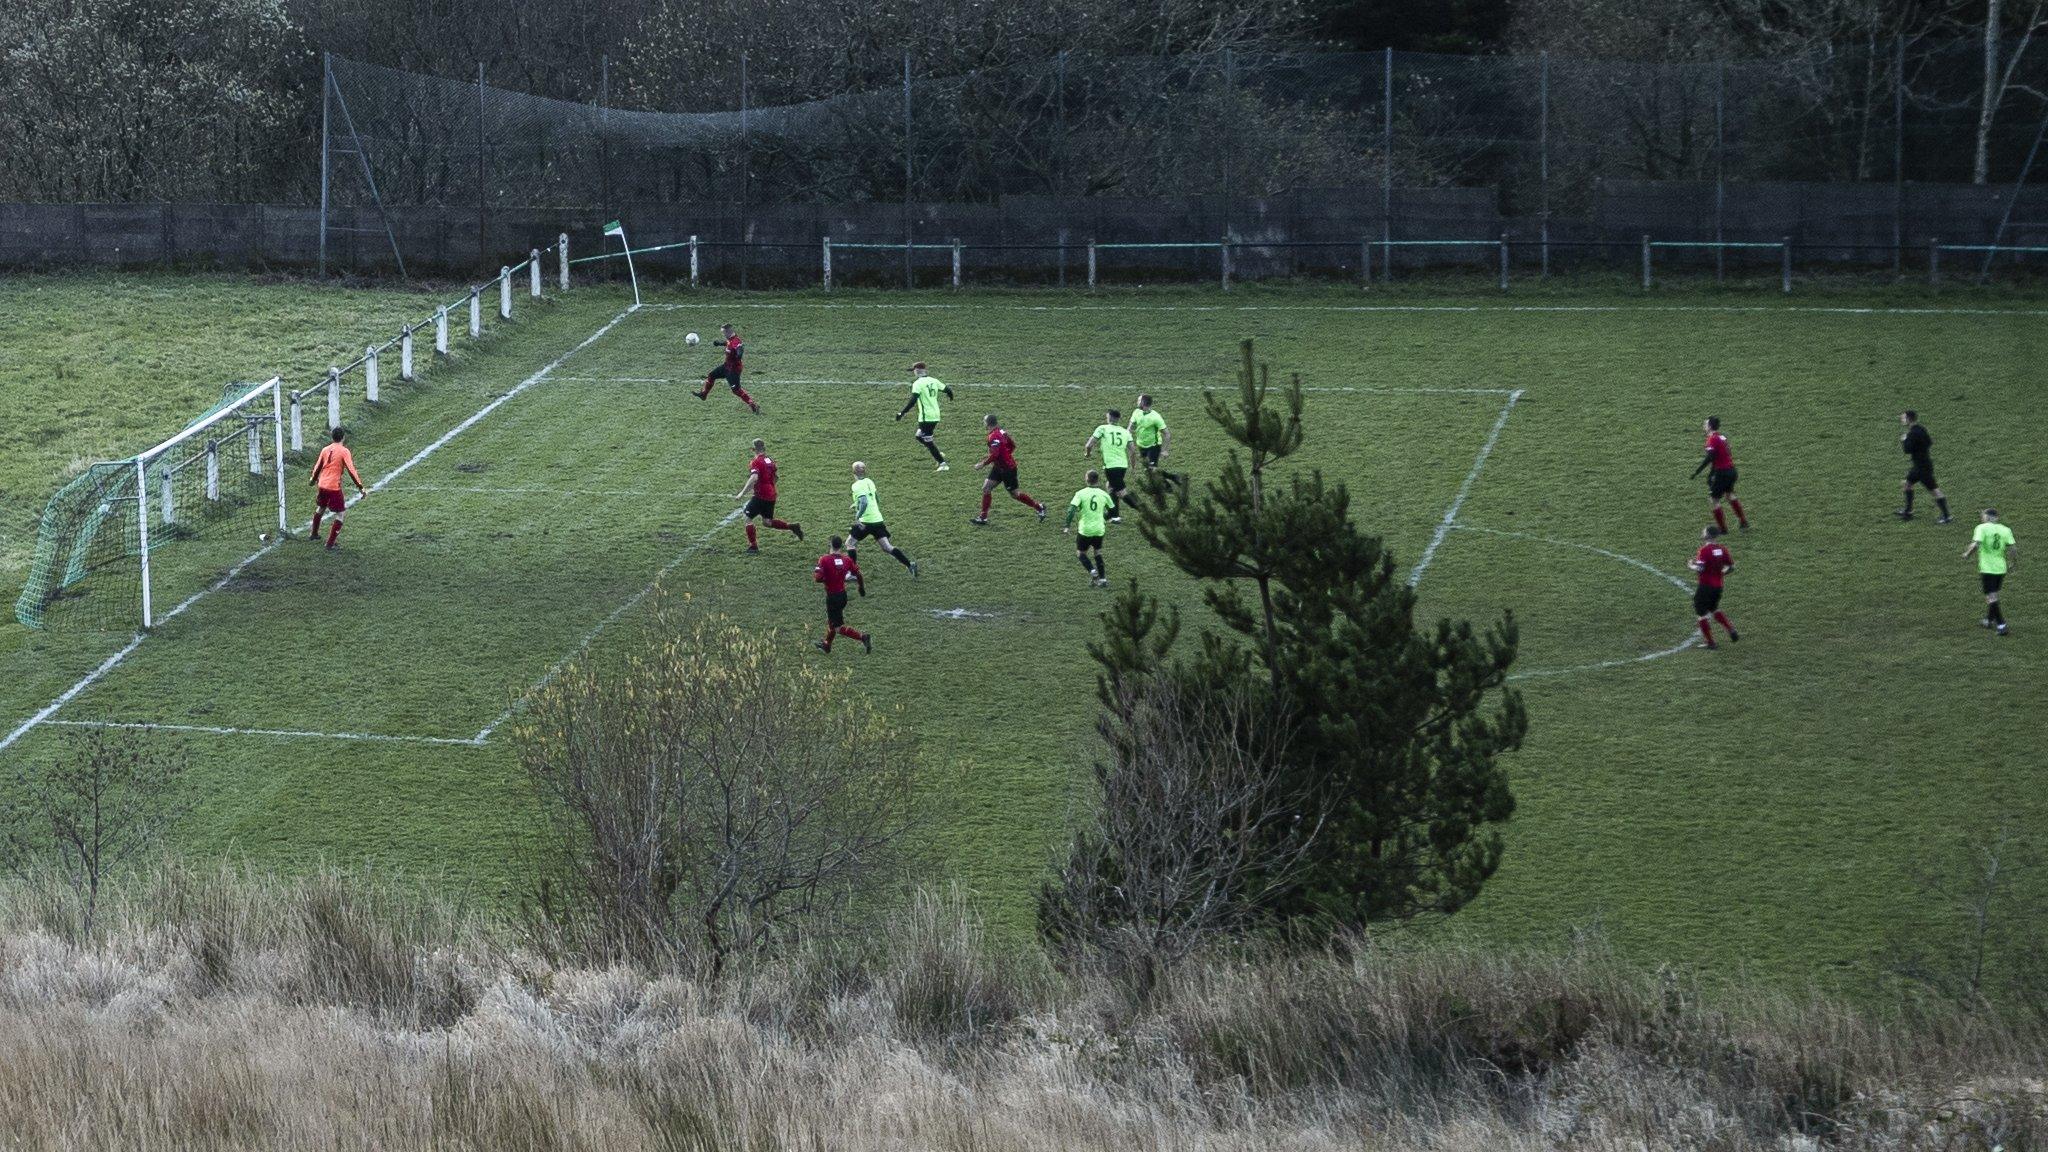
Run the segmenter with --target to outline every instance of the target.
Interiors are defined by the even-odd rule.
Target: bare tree
[[[2003,0],[1987,0],[1985,17],[1980,31],[1982,47],[1982,85],[1975,136],[1973,183],[1988,183],[1990,160],[1990,144],[1996,115],[2011,93],[2023,92],[2045,100],[2044,94],[2028,85],[2015,83],[2015,75],[2036,33],[2048,27],[2048,2],[2036,0],[2028,6],[2025,16],[2017,22],[2018,38],[2009,55],[2003,55],[2001,45],[2005,22],[2008,18]]]
[[[40,769],[19,775],[11,799],[0,805],[0,862],[17,873],[53,864],[84,902],[83,932],[91,933],[99,896],[108,878],[159,840],[164,829],[188,809],[177,790],[189,763],[182,745],[165,745],[136,732],[84,729],[67,742],[65,753]]]
[[[1289,795],[1282,785],[1291,737],[1245,686],[1217,690],[1176,671],[1163,671],[1116,686],[1099,726],[1110,753],[1094,770],[1100,796],[1095,822],[1077,834],[1056,878],[1040,894],[1042,935],[1072,958],[1094,957],[1144,996],[1164,972],[1205,942],[1255,923],[1268,900],[1292,884],[1317,830],[1299,819],[1307,798]]]
[[[1888,971],[1945,999],[1973,1008],[1992,1004],[2025,1011],[2038,1022],[2048,1022],[2048,905],[2042,901],[2036,876],[2043,862],[2042,844],[2006,825],[1980,838],[1971,839],[1922,872],[1918,883],[1930,912],[1924,917],[1907,921],[1892,944]]]
[[[596,937],[642,955],[695,956],[716,974],[734,954],[771,950],[799,930],[816,929],[896,877],[920,788],[912,752],[890,723],[838,674],[802,657],[800,642],[788,634],[756,632],[694,610],[686,599],[658,593],[648,624],[611,657],[584,657],[562,670],[522,706],[515,733],[523,762],[556,830],[541,880],[567,873],[576,885],[572,907],[552,910]]]

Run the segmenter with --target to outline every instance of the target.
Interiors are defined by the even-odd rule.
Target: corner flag
[[[620,238],[632,282],[636,309],[641,302],[637,281],[637,274],[634,270],[631,257],[631,249],[622,223],[616,219],[604,225],[604,234],[607,238],[616,236]]]

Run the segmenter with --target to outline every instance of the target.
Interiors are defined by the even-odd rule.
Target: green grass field
[[[809,571],[827,532],[845,527],[849,462],[868,461],[898,543],[921,561],[922,580],[865,551],[871,595],[850,610],[878,647],[833,653],[879,701],[900,707],[948,794],[927,834],[949,874],[975,889],[998,925],[1027,930],[1032,887],[1086,799],[1094,681],[1084,650],[1108,593],[1089,588],[1056,521],[1086,466],[1080,447],[1105,408],[1152,390],[1173,429],[1175,469],[1212,474],[1224,448],[1200,409],[1202,388],[1230,385],[1238,338],[1310,387],[1307,446],[1294,463],[1348,482],[1356,516],[1416,572],[1424,615],[1519,615],[1532,736],[1511,765],[1519,806],[1503,871],[1456,927],[1495,941],[1547,940],[1596,923],[1626,956],[1797,978],[1825,977],[1867,961],[1917,899],[1911,875],[1956,840],[2047,818],[2047,608],[2025,563],[2007,587],[2012,637],[1983,633],[1973,568],[1960,558],[1976,508],[1996,502],[2028,552],[2048,516],[2039,460],[2048,414],[2037,400],[2047,318],[2026,298],[1718,295],[1391,295],[1341,290],[743,297],[660,292],[629,317],[619,289],[596,285],[532,306],[370,413],[350,408],[357,461],[375,482],[523,381],[533,381],[352,511],[339,553],[291,541],[157,631],[54,714],[60,723],[173,723],[234,732],[165,734],[193,750],[203,805],[178,833],[181,846],[292,867],[327,858],[443,874],[495,898],[515,893],[514,851],[535,813],[497,723],[525,690],[662,574],[721,610],[808,643],[823,619]],[[74,462],[141,449],[217,396],[221,381],[281,371],[302,387],[321,367],[426,311],[433,296],[214,278],[22,278],[0,284],[0,589],[10,600],[24,573],[40,504]],[[1737,563],[1725,604],[1745,639],[1714,654],[1695,649],[1684,571],[1706,513],[1703,482],[1690,479],[1706,413],[1723,416],[1756,530],[1730,540]],[[29,630],[0,625],[0,738],[127,644],[128,635]],[[1921,409],[1958,523],[1897,523],[1898,409]],[[1048,525],[1006,500],[976,529],[980,415],[990,410],[1019,438],[1024,487],[1056,507]],[[731,512],[757,434],[782,464],[781,516],[806,524],[809,544],[770,532],[752,557]],[[714,360],[680,340],[728,318],[744,330],[759,418],[720,390],[701,403],[687,391]],[[939,436],[955,467],[939,475],[896,413],[915,358],[956,388]],[[1123,525],[1108,538],[1109,570],[1192,606],[1199,594]],[[65,729],[46,723],[0,754],[8,775],[51,755]],[[295,530],[310,510],[302,467],[289,488]],[[538,370],[618,321],[536,380]]]

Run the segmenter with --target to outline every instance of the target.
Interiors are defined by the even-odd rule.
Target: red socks
[[[342,521],[338,518],[332,525],[329,531],[327,546],[331,548],[336,546],[336,541],[341,530],[342,526]]]
[[[750,522],[745,525],[745,534],[750,548],[757,546],[757,533],[755,525]]]
[[[830,652],[838,629],[829,625],[821,643],[823,648],[826,652]]]
[[[791,529],[791,524],[779,519],[771,519],[768,523],[772,529],[787,531]]]
[[[754,403],[750,395],[742,388],[735,388],[733,393],[743,402],[750,406]]]
[[[1710,622],[1706,619],[1702,619],[1698,620],[1698,627],[1706,643],[1710,646],[1715,643],[1712,633]]]
[[[319,534],[321,525],[324,517],[324,511],[317,511],[312,520],[309,532],[309,538],[317,538]]]
[[[1013,497],[1019,502],[1031,507],[1035,510],[1043,508],[1036,500],[1027,493],[1021,491],[1013,493]]]
[[[989,513],[992,501],[992,492],[984,491],[981,497],[981,509],[980,514],[982,518],[986,519]]]
[[[1747,524],[1746,517],[1741,502],[1737,499],[1731,497],[1729,503],[1735,512],[1740,522],[1745,528]]]
[[[1726,630],[1732,633],[1734,630],[1729,620],[1722,611],[1717,610],[1712,613],[1713,619],[1721,625]]]
[[[1724,514],[1722,509],[1719,505],[1715,505],[1712,509],[1712,514],[1717,526],[1724,532],[1726,531],[1726,523]]]
[[[837,630],[838,634],[843,635],[850,639],[858,642],[866,638],[864,634],[848,626],[841,625]]]

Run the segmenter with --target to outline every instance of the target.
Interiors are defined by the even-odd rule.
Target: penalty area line
[[[449,746],[476,747],[482,743],[474,738],[441,737],[368,733],[328,732],[307,730],[252,728],[171,723],[111,721],[103,720],[48,720],[48,725],[55,727],[88,728],[234,736],[252,736],[286,739],[310,739],[361,742],[409,743]]]
[[[1456,523],[1456,518],[1492,452],[1510,415],[1523,394],[1523,390],[1517,389],[1508,392],[1508,397],[1485,440],[1423,553],[1409,575],[1406,583],[1411,589],[1417,586],[1433,560],[1434,556]]]
[[[591,335],[477,411],[371,485],[367,492],[379,492],[505,403],[549,377],[562,363],[599,340],[641,307],[636,303],[611,319]],[[138,631],[129,643],[0,740],[0,751],[7,748],[36,728],[48,722],[64,706],[127,659],[150,634]],[[160,624],[175,618],[200,600],[226,586],[255,560],[281,546],[283,535],[246,556],[217,581],[195,593],[161,617]],[[366,493],[359,493],[346,504],[352,508]]]

